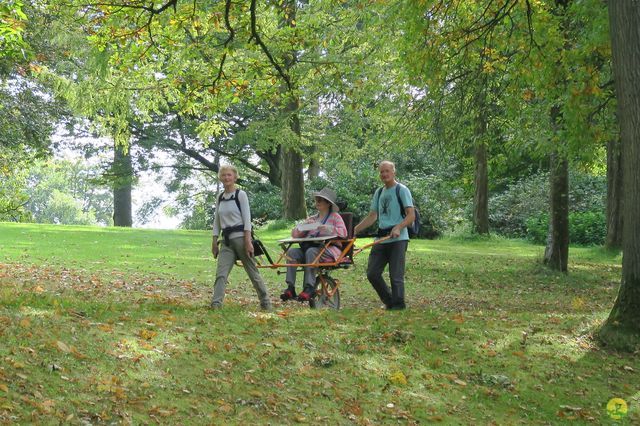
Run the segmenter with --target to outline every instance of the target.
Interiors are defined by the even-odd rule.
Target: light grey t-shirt
[[[252,230],[250,210],[247,194],[244,190],[238,190],[237,195],[241,210],[239,210],[235,201],[236,191],[230,193],[224,192],[221,200],[216,207],[213,229],[213,236],[222,237],[222,229],[239,225],[243,225],[246,232]],[[230,233],[229,239],[231,239],[245,236],[242,231]]]

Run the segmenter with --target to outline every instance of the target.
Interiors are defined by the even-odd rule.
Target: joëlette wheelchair
[[[336,236],[328,236],[308,238],[287,238],[278,240],[282,252],[274,263],[265,245],[258,239],[254,239],[254,253],[258,268],[283,269],[290,267],[296,267],[298,272],[303,271],[305,267],[317,267],[314,296],[308,301],[311,308],[325,308],[340,309],[340,281],[330,275],[332,271],[338,269],[347,269],[354,264],[353,258],[364,250],[387,239],[386,237],[365,245],[359,248],[354,248],[356,239],[353,233],[353,214],[346,212],[340,212],[348,232],[347,237],[343,239]],[[287,252],[292,246],[304,242],[315,243],[320,249],[314,260],[310,263],[291,263],[292,259],[287,256]],[[323,255],[330,245],[337,245],[342,249],[340,254],[334,261],[328,262],[321,261]],[[278,274],[287,272],[278,270]]]

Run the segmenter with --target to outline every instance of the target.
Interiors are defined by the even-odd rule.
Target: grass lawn
[[[385,312],[365,277],[367,253],[358,255],[354,268],[332,272],[341,282],[342,310],[311,310],[297,303],[277,301],[285,276],[263,269],[275,310],[264,314],[243,269],[233,268],[223,310],[209,310],[215,264],[210,253],[210,235],[206,232],[143,230],[0,223],[0,424],[356,424],[586,424],[640,424],[640,364],[638,354],[617,354],[596,346],[591,337],[591,330],[606,317],[616,296],[621,274],[621,257],[595,248],[570,248],[569,275],[551,273],[540,265],[544,248],[513,240],[413,240],[410,244],[406,273],[407,311]],[[286,231],[264,231],[259,234],[273,252]],[[621,398],[629,407],[625,416],[607,412],[607,403],[613,398]]]

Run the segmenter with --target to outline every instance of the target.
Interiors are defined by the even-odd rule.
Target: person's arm
[[[254,255],[254,250],[252,242],[251,231],[252,227],[250,209],[248,197],[245,191],[240,191],[238,194],[240,205],[242,217],[242,221],[244,228],[244,242],[245,250],[248,256],[251,257]]]
[[[254,255],[254,248],[253,248],[251,232],[249,229],[249,231],[245,230],[244,233],[244,238],[245,250],[248,256],[251,257]]]
[[[399,196],[400,196],[402,203],[404,207],[404,212],[405,217],[400,223],[393,227],[390,234],[393,239],[399,236],[403,228],[410,226],[413,222],[415,218],[415,209],[413,205],[413,199],[411,194],[408,188],[402,185],[401,184]]]
[[[309,232],[310,231],[302,231],[298,229],[298,225],[297,225],[292,229],[291,236],[294,238],[303,238],[307,236]],[[309,216],[303,223],[303,224],[307,224],[316,222],[316,216]]]
[[[343,220],[339,213],[333,212],[326,223],[318,227],[318,236],[322,236],[335,235],[341,238],[346,238],[348,232],[345,225]]]
[[[400,236],[402,229],[412,224],[415,218],[415,211],[414,207],[405,207],[405,213],[406,215],[403,221],[398,224],[394,226],[390,234],[392,238],[396,238],[396,237]]]
[[[378,216],[376,211],[370,211],[368,215],[359,223],[354,227],[354,235],[358,234],[372,225],[376,222]]]
[[[219,210],[219,202],[218,202],[215,209],[214,221],[213,225],[212,238],[212,246],[211,250],[214,258],[216,260],[219,253],[218,239],[221,227],[220,223]],[[219,200],[219,195],[218,198]]]

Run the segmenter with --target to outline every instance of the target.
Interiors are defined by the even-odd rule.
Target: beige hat
[[[337,212],[341,209],[339,207],[336,203],[337,196],[336,195],[335,191],[327,187],[326,187],[319,191],[320,192],[315,192],[313,193],[313,197],[319,197],[323,198],[328,201],[333,205],[333,207],[332,211]]]

